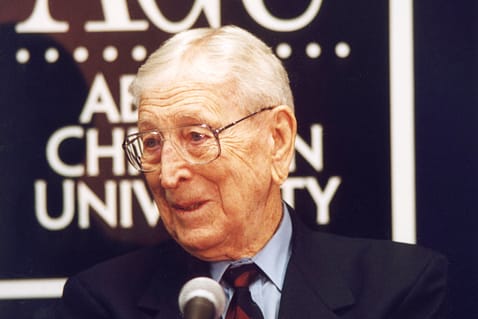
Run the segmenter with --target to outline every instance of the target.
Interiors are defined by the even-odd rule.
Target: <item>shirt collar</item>
[[[282,289],[288,262],[291,254],[291,248],[292,226],[289,211],[284,203],[283,208],[284,213],[279,227],[273,236],[268,242],[256,255],[251,258],[245,258],[234,261],[226,261],[214,262],[210,264],[210,269],[212,278],[219,282],[227,268],[231,265],[235,267],[240,265],[254,262],[267,276],[280,292]]]

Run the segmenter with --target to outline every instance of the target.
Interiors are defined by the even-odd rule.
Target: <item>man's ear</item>
[[[272,110],[273,114],[273,118],[271,128],[273,146],[271,150],[272,164],[271,170],[273,180],[280,186],[286,179],[289,172],[289,168],[294,152],[297,127],[295,115],[290,107],[285,105],[281,105],[276,107]]]

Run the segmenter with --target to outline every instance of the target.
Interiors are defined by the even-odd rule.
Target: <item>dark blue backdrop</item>
[[[25,1],[14,7],[7,1],[0,1],[0,281],[10,279],[66,277],[99,261],[146,244],[152,244],[164,238],[161,227],[147,225],[136,200],[133,228],[111,227],[92,212],[91,226],[85,229],[78,226],[78,216],[65,228],[58,230],[45,229],[36,218],[34,183],[38,180],[48,181],[48,207],[53,217],[58,216],[65,199],[61,189],[65,177],[52,170],[46,159],[45,150],[49,138],[60,128],[70,125],[88,129],[99,128],[103,144],[111,143],[109,134],[113,128],[127,129],[134,125],[129,122],[111,123],[98,114],[90,123],[78,123],[96,74],[103,73],[116,104],[121,104],[119,78],[125,74],[133,74],[141,62],[128,57],[132,47],[141,42],[150,53],[170,34],[151,25],[147,31],[87,33],[83,27],[86,20],[102,20],[101,1],[92,0],[68,4],[53,0],[49,1],[52,17],[70,22],[70,31],[65,33],[16,33],[15,24],[30,17],[35,0]],[[259,25],[244,8],[244,1],[234,0],[220,3],[222,24],[236,24],[253,32],[275,48],[282,42],[290,45],[293,54],[283,60],[289,72],[295,96],[300,136],[310,144],[310,126],[320,124],[323,130],[323,169],[314,169],[300,153],[297,157],[297,170],[291,174],[296,178],[312,177],[323,189],[331,177],[340,177],[340,184],[330,203],[330,223],[316,226],[322,230],[347,235],[391,239],[390,119],[388,2],[381,0],[358,1],[324,0],[317,15],[303,28],[290,32],[278,32]],[[442,252],[450,259],[450,297],[454,318],[478,318],[476,303],[478,296],[478,54],[478,9],[475,0],[454,3],[444,0],[422,0],[414,2],[416,175],[417,221],[417,243]],[[49,318],[49,307],[55,299],[0,299],[0,318]],[[99,198],[103,198],[105,180],[117,182],[135,180],[136,176],[111,174],[111,161],[103,160],[99,176],[76,176],[72,181],[89,185]],[[311,0],[293,1],[263,1],[271,14],[285,20],[302,14]],[[83,163],[86,157],[84,139],[73,139],[61,145],[60,156],[68,164]],[[316,223],[316,208],[308,191],[295,190],[296,208],[309,213],[306,217],[312,225]],[[161,8],[170,19],[180,20],[189,12],[194,0],[178,4],[173,1],[161,1]],[[106,45],[115,45],[119,50],[119,58],[113,62],[102,61],[101,53]],[[81,44],[90,50],[89,61],[76,63],[71,53]],[[147,19],[136,1],[127,1],[131,19]],[[317,60],[306,56],[304,49],[311,42],[317,42],[322,49]],[[335,45],[342,40],[352,48],[349,56],[340,59],[335,52]],[[44,52],[51,47],[58,48],[60,59],[55,63],[45,63]],[[21,48],[27,48],[31,54],[28,64],[17,63],[16,55]],[[208,26],[208,19],[202,14],[193,26]]]
[[[415,1],[415,59],[416,81],[416,126],[418,242],[424,245],[432,247],[446,254],[450,261],[450,289],[454,318],[478,318],[477,302],[478,296],[478,44],[478,7],[476,1],[454,2],[439,0],[437,1]]]

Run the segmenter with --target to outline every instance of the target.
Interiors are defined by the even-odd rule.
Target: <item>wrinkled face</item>
[[[220,133],[221,155],[215,160],[206,164],[196,165],[186,162],[168,140],[164,143],[161,155],[161,161],[154,172],[144,174],[160,211],[162,221],[173,238],[190,253],[204,260],[217,260],[234,259],[254,255],[272,235],[281,217],[281,204],[279,186],[274,180],[271,173],[271,150],[272,140],[269,127],[271,112],[267,111],[257,115]],[[146,91],[140,98],[138,130],[143,131],[154,129],[169,128],[185,125],[206,124],[213,128],[219,128],[243,117],[249,113],[231,104],[218,88],[195,83],[183,83],[166,89]],[[259,105],[257,109],[265,106]]]

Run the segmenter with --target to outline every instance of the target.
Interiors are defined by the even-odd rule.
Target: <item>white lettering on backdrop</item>
[[[170,33],[175,33],[192,27],[202,11],[211,27],[221,27],[221,0],[196,0],[187,15],[181,21],[171,21],[163,14],[156,0],[137,0],[147,20],[132,20],[129,11],[126,0],[111,1],[107,0],[101,0],[101,4],[104,20],[98,21],[85,21],[84,27],[87,32],[119,32],[144,31],[148,29],[151,23],[160,30]],[[260,25],[272,31],[281,32],[292,32],[304,28],[313,21],[320,11],[322,0],[312,0],[303,13],[293,18],[285,19],[274,16],[267,7],[263,0],[242,0],[243,6],[252,19]],[[31,16],[16,25],[16,32],[21,33],[68,33],[70,25],[68,21],[60,21],[51,16],[48,0],[36,0]]]

